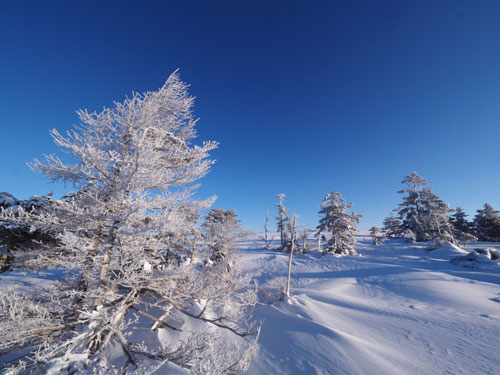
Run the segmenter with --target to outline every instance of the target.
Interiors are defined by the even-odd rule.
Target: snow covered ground
[[[346,257],[322,256],[316,251],[294,256],[292,276],[292,298],[281,302],[277,297],[287,274],[288,254],[262,248],[265,242],[257,238],[240,241],[242,271],[254,274],[261,290],[260,301],[254,312],[254,318],[263,322],[260,338],[261,349],[247,373],[251,375],[264,375],[375,374],[419,374],[500,374],[500,263],[481,258],[465,267],[448,262],[454,257],[466,254],[474,248],[500,248],[500,244],[474,243],[466,247],[466,251],[450,246],[427,252],[428,244],[408,244],[401,240],[388,240],[381,246],[374,246],[366,234],[359,234],[357,238],[359,256]],[[26,284],[46,283],[57,278],[57,274],[49,272],[36,278],[8,272],[0,275],[0,287],[21,288]],[[2,361],[13,359],[4,355]],[[310,248],[316,245],[311,238]]]
[[[360,256],[348,257],[322,256],[317,252],[294,256],[292,278],[292,298],[284,302],[268,299],[257,306],[254,317],[264,320],[260,339],[261,349],[248,371],[250,375],[279,374],[469,374],[500,374],[500,266],[497,262],[487,261],[475,264],[476,268],[456,266],[448,261],[453,257],[467,253],[451,246],[427,252],[428,244],[408,244],[401,240],[388,240],[381,246],[371,245],[368,236],[359,235],[357,248]],[[255,273],[261,287],[266,291],[275,291],[284,284],[287,270],[288,254],[262,249],[263,240],[241,242],[244,271]],[[492,244],[473,243],[465,249],[469,251],[476,247],[492,247]]]

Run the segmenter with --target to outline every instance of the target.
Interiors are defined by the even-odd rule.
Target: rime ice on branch
[[[195,225],[201,210],[210,206],[214,198],[200,201],[193,199],[197,181],[207,173],[213,162],[208,159],[209,152],[218,146],[214,141],[193,145],[196,121],[192,114],[193,99],[175,72],[158,91],[137,94],[98,113],[78,112],[81,124],[65,135],[52,129],[53,140],[77,162],[71,164],[54,155],[47,155],[44,162],[36,160],[30,166],[52,180],[71,184],[78,190],[40,214],[21,210],[15,214],[5,211],[2,219],[15,223],[27,223],[39,230],[58,233],[58,245],[42,248],[23,265],[33,268],[63,267],[71,276],[54,285],[53,290],[17,296],[1,297],[0,337],[10,337],[0,345],[0,352],[35,344],[41,344],[38,354],[26,362],[31,368],[49,366],[64,358],[70,370],[109,373],[112,366],[119,366],[124,373],[145,373],[169,361],[196,374],[215,374],[239,372],[246,369],[257,346],[248,334],[254,330],[245,323],[245,314],[256,302],[256,295],[246,279],[240,276],[236,267],[227,267],[223,258],[213,265],[202,262],[213,254],[206,246],[197,252],[199,263],[191,264],[186,260],[193,252],[196,232]],[[12,314],[21,301],[29,301],[21,314]],[[107,354],[111,350],[119,352],[113,363],[109,362]],[[239,340],[228,339],[230,334]]]

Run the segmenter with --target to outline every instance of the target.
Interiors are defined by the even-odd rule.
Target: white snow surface
[[[262,348],[246,374],[252,375],[337,374],[419,374],[500,374],[500,268],[498,262],[482,263],[473,269],[458,266],[448,261],[454,257],[464,255],[478,247],[492,247],[492,244],[473,243],[464,250],[452,245],[428,251],[429,244],[409,244],[401,240],[387,240],[382,246],[374,246],[366,234],[357,236],[359,256],[337,257],[333,255],[322,256],[318,251],[294,256],[292,275],[292,297],[284,301],[262,299],[254,314],[254,318],[264,320],[259,341]],[[245,271],[255,273],[262,289],[275,291],[284,284],[287,271],[288,254],[262,249],[263,240],[241,242],[242,264]]]
[[[430,251],[427,243],[409,244],[401,240],[388,240],[381,246],[372,245],[369,237],[365,232],[357,236],[356,249],[360,255],[339,257],[331,254],[323,256],[316,250],[306,254],[295,254],[293,260],[291,297],[283,301],[271,296],[279,294],[279,289],[285,286],[289,255],[271,249],[278,246],[276,241],[266,250],[260,234],[239,242],[241,267],[243,271],[254,274],[261,290],[259,302],[252,318],[263,322],[259,341],[261,348],[246,374],[251,375],[300,375],[350,374],[390,375],[462,374],[466,375],[500,374],[500,262],[483,259],[472,267],[464,267],[450,262],[454,257],[466,255],[475,248],[500,248],[500,244],[484,243],[472,243],[463,249],[450,245]],[[0,275],[0,287],[22,290],[29,285],[47,286],[60,275],[56,270],[37,275],[8,272]],[[167,364],[154,374],[183,373]],[[0,358],[0,362],[11,360],[8,353]],[[317,242],[311,238],[308,246],[313,249]]]

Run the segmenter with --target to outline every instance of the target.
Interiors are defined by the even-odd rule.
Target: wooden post
[[[292,260],[295,244],[295,234],[296,230],[295,229],[296,221],[296,217],[294,214],[292,224],[292,234],[291,247],[289,256],[288,269],[288,273],[286,289],[286,296],[290,298],[290,280],[291,276]]]
[[[265,237],[266,247],[268,243],[268,231],[269,215],[269,211],[268,209],[266,214],[265,229]]]
[[[306,249],[307,232],[307,228],[308,227],[304,226],[303,237],[302,252],[305,253]]]

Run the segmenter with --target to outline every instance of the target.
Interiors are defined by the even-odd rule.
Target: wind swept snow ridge
[[[313,375],[336,374],[497,374],[500,368],[498,349],[500,342],[500,268],[497,263],[480,264],[476,269],[464,268],[450,263],[450,259],[465,255],[479,244],[475,243],[465,249],[449,244],[429,251],[429,243],[408,244],[401,240],[386,240],[383,245],[375,246],[367,234],[357,234],[357,250],[360,256],[342,257],[333,255],[321,256],[319,252],[296,255],[293,262],[292,281],[292,298],[283,301],[261,298],[262,303],[257,306],[254,317],[264,320],[259,341],[261,349],[247,373],[251,375],[278,374],[288,375],[309,374]],[[264,241],[255,240],[241,243],[245,271],[256,273],[262,290],[278,292],[286,277],[288,254],[262,249]]]

